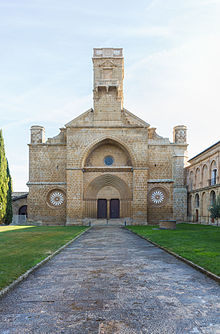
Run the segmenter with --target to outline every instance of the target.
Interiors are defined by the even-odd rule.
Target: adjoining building
[[[138,224],[157,223],[161,219],[173,218],[179,221],[185,221],[187,217],[187,191],[185,183],[184,169],[187,157],[186,127],[181,125],[174,128],[173,133],[173,142],[159,136],[154,128],[123,107],[123,89],[124,65],[123,52],[121,48],[95,48],[93,58],[94,73],[93,94],[94,106],[61,128],[58,135],[45,141],[45,129],[40,126],[31,126],[31,142],[29,146],[29,174],[28,217],[29,221],[40,221],[46,224],[79,224],[98,219],[121,219]]]
[[[13,192],[12,195],[12,203],[13,217],[13,221],[12,219],[13,224],[20,224],[26,222],[27,214],[27,199],[28,193],[26,192]]]
[[[220,140],[216,143],[189,160],[190,166],[186,167],[187,173],[188,197],[188,220],[194,222],[209,223],[214,221],[210,217],[209,208],[215,201],[217,196],[220,195]]]

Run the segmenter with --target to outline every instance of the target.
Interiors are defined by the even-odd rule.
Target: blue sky
[[[181,124],[188,125],[189,158],[219,140],[220,98],[220,0],[164,0],[126,1],[112,0],[108,2],[81,0],[0,0],[0,126],[3,130],[4,139],[15,191],[25,191],[28,178],[28,146],[30,125],[45,125],[47,138],[54,136],[59,132],[59,128],[92,106],[92,48],[97,47],[120,47],[124,48],[125,68],[124,91],[124,106],[156,128],[159,135],[172,139],[173,126]]]

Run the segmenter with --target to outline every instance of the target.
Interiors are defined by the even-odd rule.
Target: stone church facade
[[[84,224],[97,219],[120,219],[135,224],[157,223],[161,219],[175,219],[180,222],[187,219],[187,193],[184,169],[186,161],[186,126],[176,126],[173,130],[173,142],[159,136],[154,128],[124,108],[123,103],[123,92],[124,62],[122,49],[116,48],[100,48],[94,50],[93,60],[94,74],[93,94],[94,106],[90,109],[61,128],[58,135],[45,141],[45,129],[40,126],[31,126],[31,142],[29,146],[29,174],[28,217],[29,221],[39,221],[46,224],[64,224],[69,225]]]

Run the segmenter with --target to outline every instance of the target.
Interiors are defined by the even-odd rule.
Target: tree
[[[2,134],[2,130],[0,130],[0,223],[4,223],[6,213],[7,203],[8,182],[7,169],[7,160],[5,155],[4,142],[3,136]]]
[[[209,209],[210,213],[210,217],[214,219],[217,219],[217,226],[218,224],[218,220],[220,217],[220,196],[217,196],[217,198],[213,203],[211,207]]]
[[[8,164],[8,161],[7,164],[7,172],[8,184],[7,199],[7,203],[5,219],[5,224],[9,225],[10,224],[11,224],[13,216],[12,205],[12,181]]]
[[[4,145],[4,141],[2,133],[2,130],[0,130],[0,224],[3,223],[10,224],[12,219],[12,182],[9,170],[8,163],[6,158]]]

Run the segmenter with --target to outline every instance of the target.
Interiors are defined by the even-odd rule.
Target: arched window
[[[204,165],[202,171],[202,186],[204,187],[208,186],[208,169],[207,165]]]
[[[197,193],[195,196],[195,207],[197,207],[198,209],[199,205],[199,196]]]
[[[193,171],[190,172],[189,181],[189,190],[191,191],[193,188],[193,180],[194,176]]]
[[[198,222],[199,220],[199,211],[200,210],[196,209],[195,221]]]
[[[191,194],[188,198],[188,216],[191,216],[192,214],[192,196]]]
[[[195,180],[196,186],[195,184],[196,189],[200,188],[200,180],[201,182],[200,177],[200,169],[198,168],[197,167],[195,176]]]
[[[23,205],[25,206],[21,206],[19,209],[18,213],[19,215],[23,215],[27,216],[27,205]]]
[[[206,216],[207,214],[207,204],[206,199],[206,195],[205,191],[202,195],[202,216]]]
[[[216,196],[215,191],[212,190],[210,194],[210,201],[211,207],[214,203],[215,205],[216,200]]]
[[[211,164],[210,175],[211,177],[210,181],[210,185],[215,185],[217,182],[217,165],[215,160],[213,160]]]
[[[215,185],[217,182],[216,183],[217,179],[217,169],[213,169],[212,171],[211,180],[211,185]]]

